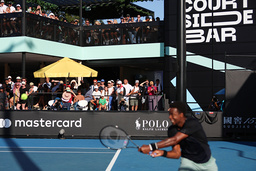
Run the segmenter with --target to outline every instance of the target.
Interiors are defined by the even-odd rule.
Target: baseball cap
[[[2,0],[1,1],[1,3],[4,3],[6,1]]]
[[[26,83],[23,81],[20,83],[25,85]]]
[[[115,83],[114,80],[109,80],[113,83]]]
[[[96,82],[100,83],[102,81],[99,80]]]
[[[108,81],[108,83],[111,83],[111,81]]]
[[[69,86],[68,88],[67,86],[66,91],[69,92],[71,91]]]
[[[18,76],[17,75],[16,80],[21,79],[21,78],[22,77]]]
[[[98,90],[98,86],[94,86],[94,90],[95,89],[97,88]]]
[[[122,81],[120,80],[116,82],[118,83],[116,84],[122,84]]]
[[[21,7],[21,5],[19,4],[17,4],[16,7]]]
[[[139,83],[139,80],[136,80],[135,83]]]
[[[6,77],[9,79],[12,79],[12,77],[10,76]]]
[[[105,82],[105,80],[103,79],[101,79],[101,82]]]
[[[34,83],[32,82],[30,82],[30,86],[34,85]]]

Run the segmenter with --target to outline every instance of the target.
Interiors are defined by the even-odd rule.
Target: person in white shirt
[[[127,79],[124,79],[124,82],[123,87],[125,88],[125,92],[124,96],[126,96],[124,98],[126,102],[127,110],[128,112],[129,110],[129,95],[128,94],[132,91],[133,87],[129,84]]]
[[[99,100],[101,96],[101,92],[98,90],[98,86],[95,86],[94,89],[95,89],[92,94],[93,99],[90,101],[91,103],[92,104],[97,108],[98,103],[99,105]]]
[[[21,6],[22,5],[18,4],[16,6],[16,12],[22,12]]]
[[[3,0],[1,0],[0,7],[0,14],[6,13],[6,9],[7,7],[4,3],[6,2]]]
[[[16,12],[16,11],[15,7],[12,6],[12,2],[8,2],[8,6],[10,9],[10,13]]]
[[[139,84],[139,80],[137,80],[136,79],[135,84],[132,90],[128,95],[130,96],[130,100],[131,110],[133,111],[137,111],[138,107],[138,96],[139,96],[141,95],[140,90]]]
[[[114,91],[115,93],[113,83],[110,81],[108,81],[108,87],[107,85],[108,91],[108,96],[109,94],[108,103],[108,110],[111,110],[112,108],[112,103],[114,95]]]

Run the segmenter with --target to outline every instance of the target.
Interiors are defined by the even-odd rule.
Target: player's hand
[[[163,150],[154,150],[156,151],[152,151],[150,154],[151,157],[158,157],[163,156],[164,152]]]
[[[150,150],[150,149],[149,145],[143,145],[137,150],[140,152],[141,152],[145,154],[149,154]]]

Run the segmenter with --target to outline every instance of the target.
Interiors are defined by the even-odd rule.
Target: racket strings
[[[111,149],[119,149],[126,148],[128,144],[129,140],[129,139],[126,133],[123,131],[114,127],[105,127],[100,133],[100,140],[103,145]]]

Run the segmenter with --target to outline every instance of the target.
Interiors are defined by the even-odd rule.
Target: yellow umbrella
[[[66,57],[62,59],[39,70],[34,72],[34,77],[37,78],[41,78],[50,77],[48,78],[57,77],[97,77],[98,73],[98,72],[90,68],[76,62]]]

